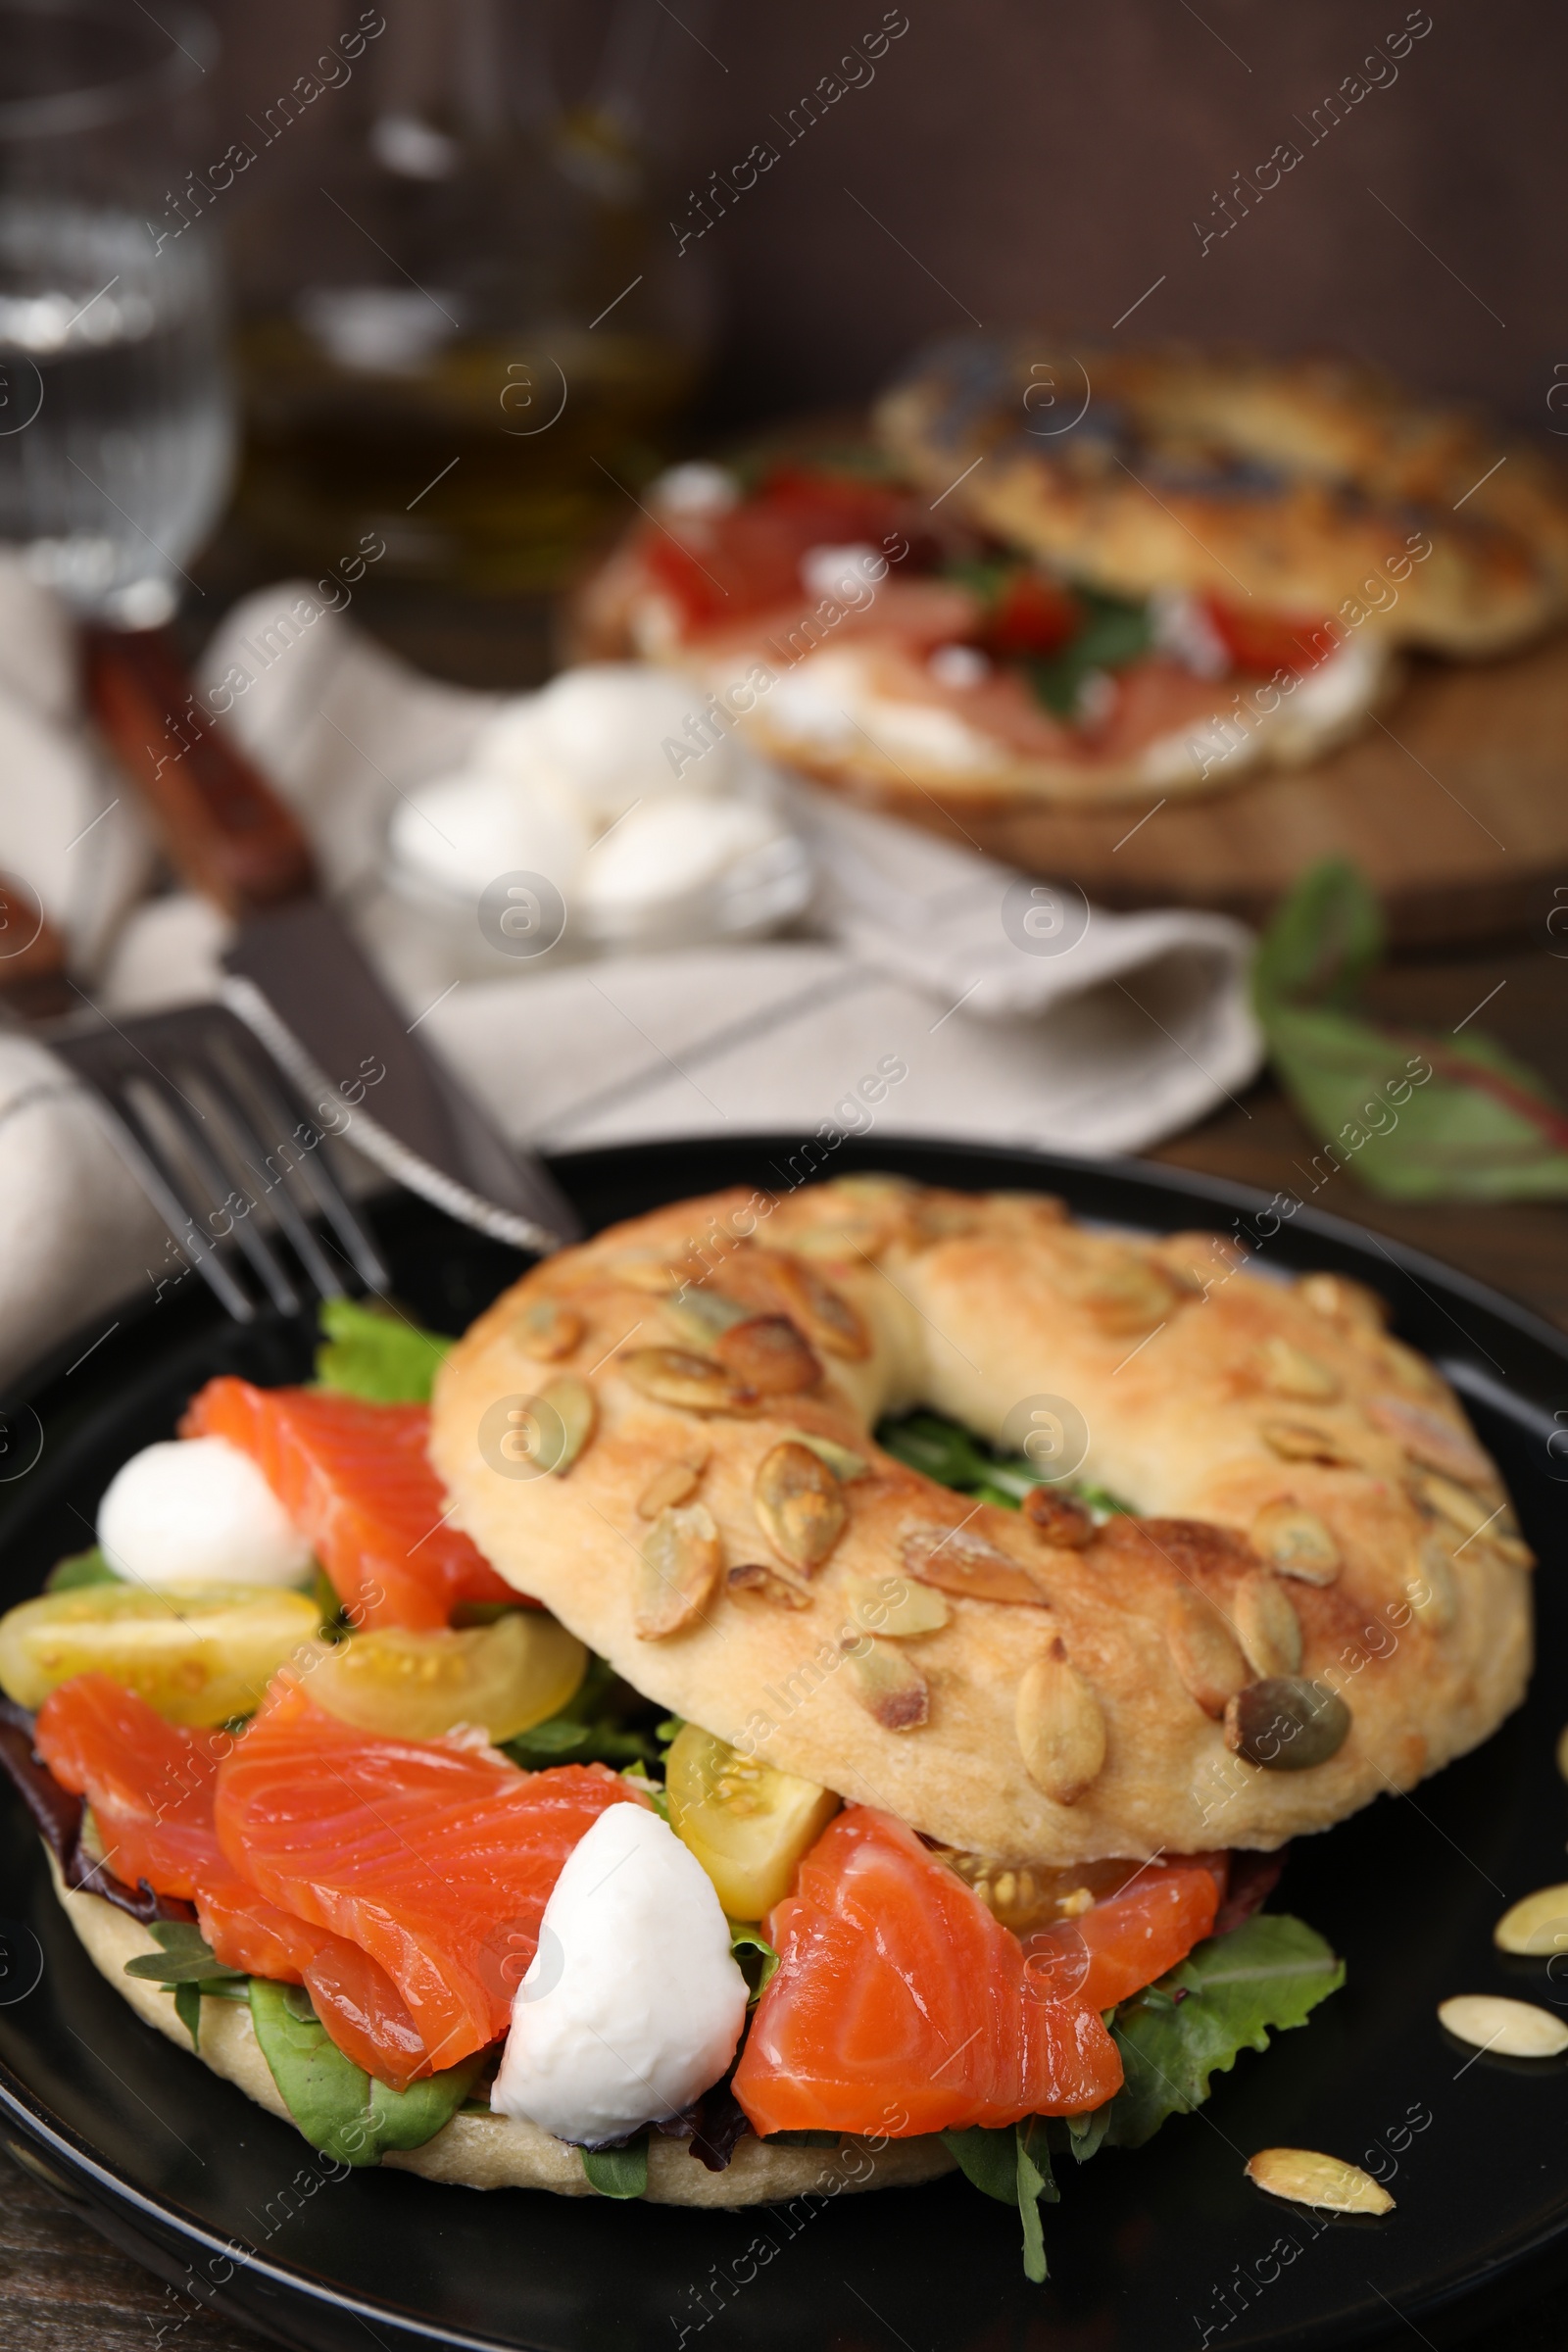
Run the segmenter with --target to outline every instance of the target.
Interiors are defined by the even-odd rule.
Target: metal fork
[[[263,1300],[284,1314],[298,1313],[303,1303],[294,1269],[322,1299],[347,1295],[334,1255],[358,1278],[355,1286],[385,1293],[391,1275],[327,1159],[327,1145],[353,1128],[354,1103],[340,1095],[312,1105],[243,1021],[220,1004],[202,1004],[115,1023],[95,1010],[29,1027],[30,1034],[49,1047],[85,1084],[110,1139],[173,1237],[233,1319],[252,1322]],[[293,1269],[277,1246],[280,1240],[292,1250]]]

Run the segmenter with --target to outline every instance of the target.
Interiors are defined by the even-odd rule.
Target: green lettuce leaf
[[[100,1548],[95,1547],[63,1559],[50,1571],[43,1590],[50,1592],[72,1591],[94,1585],[122,1581],[109,1564]]]
[[[483,2060],[481,2052],[398,2093],[355,2065],[327,2036],[302,1989],[254,1977],[250,1981],[251,2013],[259,2044],[289,2113],[310,2144],[351,2166],[374,2165],[387,2150],[416,2148],[433,2137],[462,2106]]]
[[[1126,1513],[1128,1506],[1102,1488],[1066,1481],[1054,1481],[1025,1456],[998,1452],[959,1424],[921,1409],[904,1417],[882,1421],[874,1435],[883,1450],[941,1484],[984,1501],[1017,1510],[1033,1488],[1053,1483],[1092,1507],[1114,1513]]]
[[[1341,1168],[1380,1198],[1405,1200],[1548,1199],[1568,1195],[1568,1112],[1535,1073],[1469,1022],[1446,1036],[1396,1032],[1374,1025],[1358,1010],[1361,987],[1384,954],[1384,924],[1377,899],[1356,867],[1328,859],[1307,873],[1281,906],[1257,951],[1252,969],[1252,1003],[1277,1075],[1313,1134],[1322,1139],[1314,1160],[1324,1180]]]
[[[591,1656],[585,1678],[571,1699],[554,1716],[503,1743],[504,1751],[527,1771],[564,1762],[602,1762],[618,1768],[630,1765],[656,1765],[662,1758],[655,1727],[658,1709],[622,1682],[606,1660]]]
[[[729,1920],[731,1950],[750,1987],[748,2007],[754,2007],[780,1965],[780,1955],[763,1935],[760,1925]]]
[[[616,2199],[631,2199],[645,2195],[648,2179],[648,2135],[646,2131],[620,2147],[582,2152],[584,2172],[592,2186],[600,2195]]]
[[[340,1297],[321,1302],[318,1323],[323,1337],[316,1357],[316,1379],[325,1389],[376,1402],[428,1402],[436,1373],[452,1343],[384,1308]]]
[[[1320,1936],[1296,1918],[1261,1912],[1228,1934],[1204,1940],[1167,1976],[1118,2007],[1111,2029],[1125,2064],[1125,2085],[1110,2104],[1103,2137],[1107,2144],[1137,2148],[1152,2136],[1169,2115],[1192,2112],[1208,2096],[1212,2073],[1230,2070],[1241,2049],[1265,2050],[1270,2033],[1300,2026],[1314,2007],[1344,1983],[1346,1967]]]
[[[985,2194],[1017,2210],[1022,2224],[1024,2271],[1031,2282],[1044,2282],[1048,2273],[1039,2204],[1060,2201],[1048,2151],[1046,2119],[1035,2118],[1002,2129],[978,2127],[944,2132],[940,2136],[966,2178]]]
[[[1057,716],[1070,719],[1077,713],[1084,684],[1093,671],[1119,669],[1139,658],[1152,644],[1152,634],[1149,607],[1079,586],[1073,593],[1084,610],[1084,622],[1078,634],[1052,655],[1027,660],[1023,665],[1036,698]]]

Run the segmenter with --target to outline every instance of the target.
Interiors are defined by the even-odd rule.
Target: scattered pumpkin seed
[[[1298,1677],[1268,1677],[1251,1684],[1228,1701],[1224,1714],[1226,1743],[1236,1754],[1267,1771],[1311,1769],[1329,1760],[1343,1744],[1351,1727],[1350,1709],[1337,1692]]]
[[[634,1630],[641,1640],[660,1640],[684,1630],[696,1619],[711,1596],[722,1567],[722,1551],[716,1525],[705,1505],[697,1504],[682,1508],[665,1508],[654,1522],[643,1542],[633,1613]]]
[[[561,1374],[546,1382],[537,1393],[536,1402],[545,1409],[540,1421],[540,1464],[544,1470],[563,1477],[579,1457],[593,1436],[598,1412],[594,1393],[586,1381],[573,1374]]]
[[[652,1347],[629,1350],[617,1359],[630,1384],[653,1400],[689,1410],[704,1412],[741,1411],[756,1401],[751,1392],[737,1386],[719,1363],[710,1357],[671,1348]]]
[[[966,1528],[949,1528],[933,1523],[918,1523],[905,1527],[901,1539],[902,1559],[908,1574],[920,1582],[957,1595],[983,1600],[1049,1607],[1050,1597],[1028,1567]]]
[[[929,1688],[924,1676],[898,1644],[861,1635],[840,1644],[852,1675],[852,1687],[858,1701],[886,1731],[903,1733],[923,1726],[929,1718]]]
[[[815,1388],[822,1379],[822,1364],[794,1322],[787,1316],[754,1316],[732,1326],[712,1343],[712,1353],[733,1380],[762,1396],[792,1395]]]
[[[1315,1311],[1332,1321],[1381,1333],[1388,1320],[1388,1305],[1379,1294],[1348,1277],[1327,1273],[1312,1273],[1298,1279],[1295,1290]]]
[[[1422,1623],[1435,1632],[1442,1632],[1452,1624],[1457,1608],[1457,1587],[1449,1552],[1438,1539],[1428,1536],[1420,1543],[1417,1561],[1407,1575],[1405,1582],[1406,1596]]]
[[[748,1318],[752,1310],[721,1294],[687,1285],[662,1300],[662,1311],[683,1339],[703,1348],[708,1348],[718,1335]]]
[[[1102,1769],[1107,1740],[1102,1712],[1093,1691],[1069,1661],[1059,1639],[1027,1668],[1016,1690],[1014,1717],[1018,1744],[1031,1779],[1053,1800],[1065,1806],[1073,1804]]]
[[[896,1640],[916,1638],[943,1629],[950,1621],[951,1611],[940,1591],[909,1581],[893,1571],[878,1577],[852,1576],[845,1580],[845,1602],[851,1622],[860,1631]]]
[[[840,1483],[831,1469],[812,1449],[789,1440],[772,1447],[758,1466],[754,1481],[753,1502],[758,1521],[780,1559],[808,1576],[826,1560],[841,1536],[848,1514]]]
[[[1082,1502],[1046,1485],[1033,1487],[1023,1503],[1023,1515],[1053,1546],[1059,1548],[1082,1548],[1092,1542],[1098,1532],[1093,1516]]]
[[[1252,2155],[1245,2169],[1254,2184],[1273,2196],[1332,2211],[1380,2215],[1392,2210],[1396,2203],[1389,2190],[1359,2167],[1322,2152],[1289,2148],[1269,2148]]]
[[[831,1468],[842,1484],[852,1484],[867,1474],[870,1464],[865,1457],[834,1440],[806,1430],[792,1427],[782,1432],[783,1439],[805,1446]]]
[[[1295,1675],[1301,1664],[1302,1637],[1299,1619],[1277,1578],[1266,1569],[1249,1573],[1237,1583],[1231,1612],[1238,1641],[1256,1675],[1263,1678]]]
[[[1335,1465],[1354,1465],[1355,1456],[1348,1451],[1342,1441],[1320,1427],[1305,1422],[1272,1419],[1260,1423],[1259,1434],[1264,1444],[1281,1459]]]
[[[1512,1905],[1499,1919],[1494,1931],[1494,1941],[1499,1949],[1520,1956],[1546,1956],[1568,1948],[1568,1884],[1544,1886]]]
[[[1130,1252],[1123,1257],[1097,1265],[1083,1280],[1073,1286],[1073,1294],[1106,1336],[1124,1337],[1150,1330],[1167,1316],[1178,1299],[1178,1289],[1167,1273],[1153,1262]]]
[[[809,1587],[787,1571],[760,1562],[745,1562],[730,1567],[725,1573],[725,1588],[730,1593],[751,1595],[774,1605],[798,1610],[811,1606],[813,1596]]]
[[[1369,1417],[1382,1431],[1397,1440],[1411,1461],[1446,1475],[1462,1485],[1489,1487],[1496,1478],[1493,1465],[1468,1431],[1443,1414],[1398,1396],[1385,1394],[1372,1397],[1365,1406]]]
[[[1332,1531],[1318,1515],[1286,1499],[1266,1505],[1255,1517],[1250,1532],[1252,1544],[1277,1571],[1316,1586],[1327,1586],[1335,1581],[1341,1568],[1341,1554]]]
[[[1555,2057],[1568,2048],[1568,2023],[1535,2004],[1492,1993],[1453,1996],[1439,2005],[1438,2018],[1445,2028],[1462,2041],[1501,2056],[1538,2059]]]
[[[1294,1399],[1326,1401],[1338,1396],[1343,1390],[1339,1376],[1307,1352],[1279,1334],[1268,1337],[1262,1350],[1264,1384],[1276,1395]]]
[[[557,1360],[572,1352],[581,1341],[585,1327],[581,1313],[553,1298],[539,1297],[530,1300],[517,1319],[514,1332],[524,1352],[538,1359]]]
[[[662,1510],[679,1505],[689,1500],[700,1483],[701,1470],[685,1460],[666,1464],[656,1474],[640,1496],[636,1506],[639,1516],[647,1520],[656,1519]]]
[[[1251,1680],[1248,1663],[1219,1611],[1202,1593],[1190,1586],[1178,1585],[1171,1595],[1166,1630],[1167,1644],[1176,1670],[1192,1697],[1210,1717],[1220,1717],[1230,1699]]]
[[[809,1342],[831,1354],[850,1360],[860,1360],[870,1353],[871,1343],[863,1322],[850,1302],[804,1260],[782,1251],[762,1251],[758,1254],[766,1261],[769,1284],[778,1292],[781,1307],[800,1327]]]

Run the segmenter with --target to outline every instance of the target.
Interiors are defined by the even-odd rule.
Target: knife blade
[[[363,1099],[351,1108],[350,1140],[390,1176],[461,1220],[519,1249],[544,1252],[581,1235],[576,1213],[536,1156],[513,1147],[428,1042],[418,1037],[329,902],[318,893],[310,844],[293,813],[255,764],[203,713],[172,640],[162,630],[131,632],[93,627],[84,632],[86,691],[92,713],[139,794],[168,860],[189,886],[218,905],[237,926],[225,956],[225,999],[308,1094],[360,1084]]]

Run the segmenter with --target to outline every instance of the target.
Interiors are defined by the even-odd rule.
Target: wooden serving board
[[[1258,925],[1301,872],[1326,856],[1353,858],[1380,893],[1395,943],[1409,948],[1447,946],[1544,926],[1554,906],[1568,909],[1568,638],[1559,637],[1511,660],[1474,665],[1415,662],[1403,690],[1354,743],[1308,769],[1270,772],[1216,797],[1166,801],[1090,811],[1037,807],[929,821],[1026,870],[1078,883],[1093,902],[1119,908],[1179,905],[1222,909]]]

